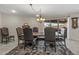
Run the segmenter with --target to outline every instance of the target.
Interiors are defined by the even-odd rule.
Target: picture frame
[[[73,17],[72,20],[72,28],[76,29],[77,27],[78,29],[78,17]]]

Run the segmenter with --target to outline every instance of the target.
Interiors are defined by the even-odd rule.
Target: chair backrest
[[[18,37],[19,35],[20,37],[23,33],[23,29],[21,27],[17,27],[16,29]]]
[[[23,30],[25,28],[30,28],[30,26],[28,25],[24,25],[22,26]]]
[[[55,41],[55,34],[56,30],[54,28],[48,27],[44,29],[45,33],[45,40],[48,41]]]
[[[28,28],[24,28],[23,30],[24,36],[24,40],[27,41],[33,41],[33,38],[32,29]]]
[[[33,27],[33,32],[38,32],[38,27]]]
[[[2,36],[8,36],[9,35],[9,31],[7,27],[3,27],[1,30]]]

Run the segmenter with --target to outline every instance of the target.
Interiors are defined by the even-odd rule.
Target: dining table
[[[36,33],[38,32],[33,32],[33,36],[38,38],[39,39],[44,39],[45,37],[44,33],[40,32]]]
[[[33,32],[33,36],[44,36],[44,33],[38,32]]]

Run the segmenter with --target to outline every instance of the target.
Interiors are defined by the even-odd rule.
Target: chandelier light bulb
[[[37,21],[39,22],[40,21],[37,17]]]
[[[40,18],[40,22],[41,21],[44,19]]]
[[[42,20],[45,21],[45,18]]]

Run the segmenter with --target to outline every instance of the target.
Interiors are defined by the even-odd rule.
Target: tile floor
[[[13,41],[9,42],[7,44],[5,43],[0,43],[0,55],[4,55],[13,49],[17,46],[17,41]]]

